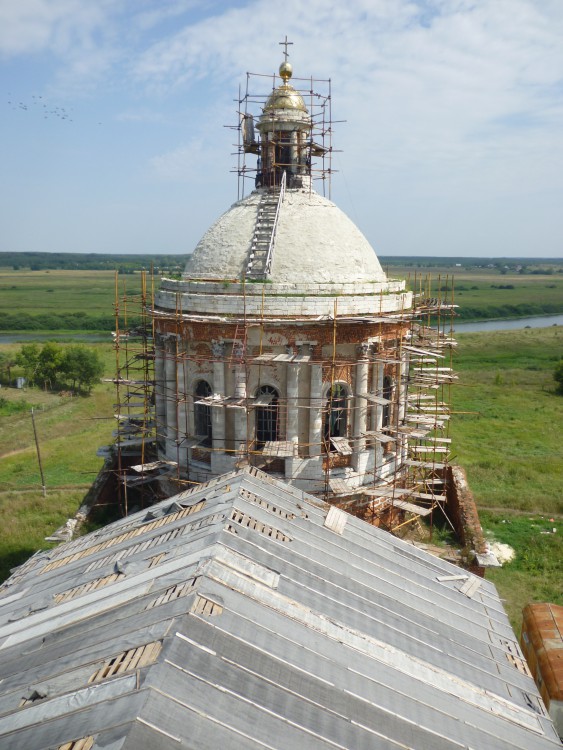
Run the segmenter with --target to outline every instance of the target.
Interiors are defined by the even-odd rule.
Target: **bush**
[[[100,378],[103,373],[103,364],[99,356],[96,351],[81,345],[70,345],[65,351],[61,363],[60,371],[59,375],[63,377],[71,386],[74,391],[76,387],[80,391],[89,393],[94,385]]]
[[[32,405],[26,401],[22,399],[18,401],[11,401],[0,395],[0,416],[7,416],[18,413],[31,410]]]
[[[563,359],[561,359],[557,365],[553,374],[553,376],[557,384],[556,387],[556,393],[563,396]]]
[[[85,393],[90,393],[94,384],[98,381],[103,372],[103,364],[97,352],[82,345],[75,344],[64,347],[54,342],[46,342],[40,349],[37,343],[23,344],[15,362],[23,368],[25,376],[29,384],[36,384],[52,390],[62,390],[67,388]]]

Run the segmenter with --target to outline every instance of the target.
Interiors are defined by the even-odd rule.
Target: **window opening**
[[[260,387],[256,393],[256,397],[270,397],[267,404],[256,407],[256,446],[258,450],[262,449],[267,441],[278,441],[279,437],[279,395],[277,390],[270,386],[265,385]]]
[[[209,404],[194,403],[194,413],[195,431],[196,435],[203,438],[200,445],[204,447],[212,447],[212,432],[211,409]],[[212,394],[212,389],[208,382],[204,380],[197,381],[194,395],[196,401],[203,398],[209,398]]]
[[[324,423],[324,441],[328,450],[335,451],[336,449],[331,442],[331,438],[345,438],[347,435],[347,403],[348,393],[346,387],[341,384],[336,384],[331,387],[328,395],[327,406]]]

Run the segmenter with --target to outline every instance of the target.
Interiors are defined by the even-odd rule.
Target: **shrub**
[[[556,393],[563,396],[563,357],[557,365],[553,374],[553,376],[557,384],[556,387]]]

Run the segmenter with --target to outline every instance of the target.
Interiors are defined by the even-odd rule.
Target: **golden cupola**
[[[287,187],[302,187],[306,178],[310,180],[310,167],[311,163],[310,152],[311,117],[302,96],[289,82],[293,72],[291,64],[287,60],[280,65],[279,74],[283,83],[276,87],[267,99],[257,125],[261,138],[259,173],[258,186],[273,187],[281,183],[285,172]]]

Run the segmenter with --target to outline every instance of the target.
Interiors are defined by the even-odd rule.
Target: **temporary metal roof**
[[[38,553],[14,573],[0,592],[0,746],[15,750],[111,748],[165,750],[176,748],[381,748],[525,750],[561,747],[529,673],[493,585],[252,468],[218,478],[50,551]]]

